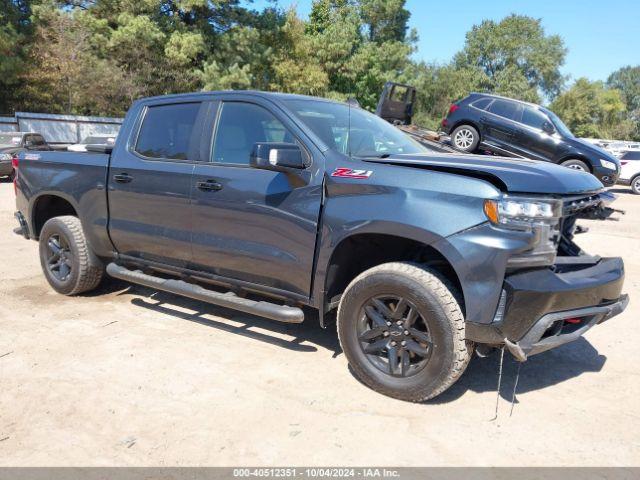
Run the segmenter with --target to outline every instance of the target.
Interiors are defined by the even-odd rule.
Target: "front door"
[[[517,132],[516,139],[522,150],[522,154],[528,158],[548,161],[553,159],[556,155],[559,143],[556,133],[549,133],[543,130],[543,125],[550,122],[549,118],[544,113],[537,109],[529,106],[525,106],[520,127]]]
[[[137,136],[130,142],[122,141],[113,153],[108,179],[109,189],[108,195],[110,216],[109,233],[118,253],[175,266],[184,267],[191,258],[191,216],[190,203],[191,181],[195,163],[199,158],[201,131],[198,127],[202,124],[206,108],[202,102],[150,104],[144,108],[142,121]]]
[[[486,113],[481,116],[482,132],[482,136],[486,142],[497,146],[511,152],[515,134],[516,126],[515,118],[521,116],[521,105],[515,102],[499,99],[495,99],[488,108]]]
[[[210,163],[196,165],[192,185],[193,233],[193,269],[258,285],[279,292],[286,292],[305,297],[309,297],[322,188],[321,156],[309,157],[309,168],[289,173],[256,169],[249,166],[251,150],[256,142],[276,142],[299,143],[298,138],[291,133],[295,128],[288,119],[267,104],[230,101],[220,103]]]

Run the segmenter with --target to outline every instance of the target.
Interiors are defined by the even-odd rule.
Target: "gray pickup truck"
[[[405,400],[420,401],[440,395],[461,376],[475,348],[505,347],[519,360],[576,339],[594,326],[621,312],[629,301],[622,293],[624,270],[622,259],[586,255],[574,242],[577,218],[608,218],[610,197],[593,175],[542,162],[461,155],[435,155],[383,120],[352,105],[303,96],[255,92],[213,92],[142,99],[130,108],[114,146],[88,146],[88,153],[28,152],[19,157],[16,180],[18,232],[39,242],[42,269],[53,290],[71,296],[97,288],[105,272],[113,277],[282,322],[301,323],[305,306],[318,310],[321,327],[336,318],[340,344],[355,374],[374,390]]]

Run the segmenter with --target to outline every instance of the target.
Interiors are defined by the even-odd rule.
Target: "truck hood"
[[[604,188],[600,181],[591,174],[574,170],[551,163],[532,160],[473,155],[427,154],[404,154],[381,158],[363,158],[364,161],[441,171],[480,178],[490,182],[502,190],[508,192],[554,194],[561,195],[591,193],[599,191]]]

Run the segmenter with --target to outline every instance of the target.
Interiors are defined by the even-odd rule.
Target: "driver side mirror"
[[[304,155],[301,148],[297,144],[289,143],[265,143],[259,142],[254,144],[250,159],[250,163],[251,167],[261,169],[276,171],[289,171],[293,169],[305,169]]]
[[[542,126],[542,130],[546,133],[548,134],[552,134],[555,132],[555,128],[554,126],[551,122],[547,121],[545,121]]]

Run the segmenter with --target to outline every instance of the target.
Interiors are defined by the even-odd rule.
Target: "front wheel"
[[[41,265],[45,276],[50,285],[56,292],[66,295],[74,295],[95,289],[102,279],[104,272],[103,264],[90,249],[86,239],[79,218],[72,216],[62,216],[49,219],[43,227],[39,237],[39,249]]]
[[[637,176],[631,180],[631,188],[633,193],[639,195],[640,195],[640,175]]]
[[[572,169],[589,173],[590,171],[588,165],[584,162],[580,160],[576,159],[570,159],[561,163],[561,165]]]
[[[343,295],[338,310],[338,332],[341,346],[356,376],[372,389],[389,396],[408,401],[419,402],[435,397],[446,390],[462,375],[471,357],[472,343],[465,341],[464,319],[459,304],[454,295],[455,291],[439,273],[426,267],[409,263],[394,262],[381,265],[366,271],[353,280]]]
[[[468,153],[475,151],[480,143],[480,136],[477,130],[473,127],[469,125],[461,125],[454,129],[451,135],[451,141],[454,147]]]

